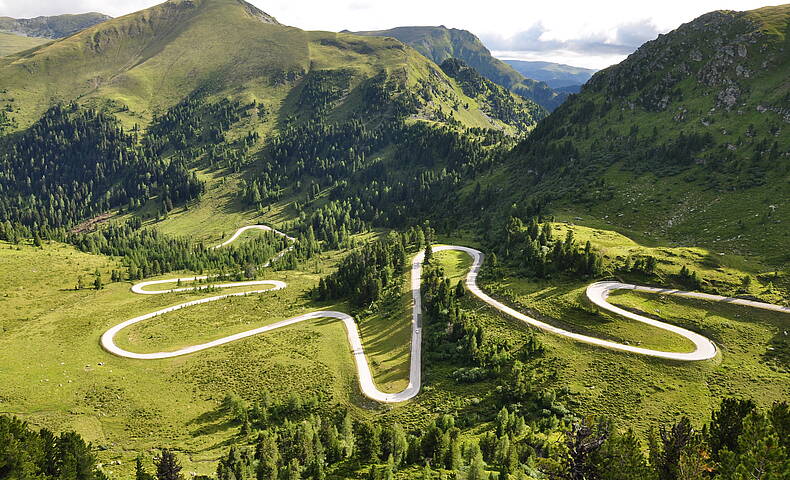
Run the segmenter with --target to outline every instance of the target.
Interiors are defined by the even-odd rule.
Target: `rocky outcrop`
[[[765,34],[748,18],[739,12],[715,11],[683,25],[673,32],[646,43],[622,63],[596,74],[586,88],[621,97],[637,96],[634,101],[646,110],[655,112],[666,110],[672,101],[682,100],[683,94],[680,83],[691,77],[699,84],[709,89],[708,93],[716,99],[716,107],[728,110],[736,108],[746,88],[741,84],[754,76],[754,72],[768,65],[756,64],[756,56],[749,53],[759,51],[766,43]]]

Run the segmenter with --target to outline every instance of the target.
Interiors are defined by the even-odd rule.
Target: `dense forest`
[[[396,423],[379,424],[356,420],[339,407],[323,413],[314,406],[297,404],[294,398],[284,404],[260,402],[249,407],[234,403],[241,413],[244,442],[229,449],[227,456],[218,462],[216,478],[220,480],[239,479],[275,480],[340,478],[351,476],[377,480],[404,478],[517,479],[544,478],[568,480],[597,479],[613,480],[744,479],[786,479],[790,464],[787,456],[790,413],[787,403],[776,403],[768,409],[759,409],[749,400],[724,399],[708,421],[698,429],[685,416],[668,425],[659,425],[644,438],[629,429],[618,428],[606,419],[574,419],[560,422],[555,428],[533,421],[504,407],[493,413],[484,432],[470,436],[464,432],[464,418],[442,415],[420,431],[408,431]],[[559,432],[559,441],[548,440],[551,432]],[[290,412],[271,415],[269,411]]]
[[[203,192],[203,184],[179,161],[164,162],[137,144],[136,133],[127,133],[111,115],[72,105],[52,107],[33,127],[19,134],[3,137],[0,158],[0,221],[10,221],[36,228],[70,226],[113,208],[137,207],[153,196],[159,196],[164,204],[171,205],[195,198]]]
[[[57,435],[47,429],[35,431],[26,423],[14,417],[0,415],[0,478],[17,480],[30,479],[52,480],[57,479],[88,480],[107,480],[106,475],[98,468],[93,447],[85,442],[79,434],[72,432],[65,432]]]
[[[370,225],[391,228],[405,228],[426,218],[438,219],[453,218],[448,213],[461,209],[459,189],[461,185],[493,167],[501,156],[508,141],[502,133],[491,130],[471,129],[461,132],[454,128],[422,124],[406,125],[396,122],[386,122],[377,127],[371,127],[358,120],[337,124],[318,120],[289,126],[271,141],[267,156],[271,161],[262,163],[259,174],[246,178],[240,190],[240,196],[245,203],[258,208],[277,200],[290,188],[296,193],[305,192],[299,208],[306,208],[322,197],[351,206],[352,220],[366,222]],[[317,234],[320,226],[314,225]]]

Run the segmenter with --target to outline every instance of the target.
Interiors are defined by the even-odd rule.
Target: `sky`
[[[620,61],[646,41],[651,40],[706,12],[719,9],[746,10],[780,3],[768,3],[764,0],[666,0],[657,3],[638,0],[483,0],[248,0],[283,23],[309,30],[374,30],[410,25],[439,25],[468,30],[479,36],[496,57],[507,59],[536,60],[568,64],[581,67],[600,69]],[[162,0],[0,0],[0,15],[18,18],[96,11],[113,16],[120,16],[157,4]]]

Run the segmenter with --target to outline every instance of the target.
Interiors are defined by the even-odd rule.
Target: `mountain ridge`
[[[32,37],[55,39],[67,37],[92,26],[112,18],[113,17],[96,12],[91,12],[82,14],[68,14],[53,16],[42,16],[24,19],[19,19],[8,17],[0,17],[0,32]]]
[[[531,136],[514,149],[510,171],[522,172],[511,189],[522,189],[527,178],[538,192],[533,192],[532,198],[553,198],[557,205],[585,210],[626,227],[690,243],[706,243],[724,251],[766,254],[778,263],[788,263],[786,225],[790,220],[788,180],[790,173],[790,135],[785,135],[790,119],[790,62],[786,53],[790,29],[790,4],[744,12],[720,11],[708,13],[648,42],[621,63],[596,73],[578,94],[538,125]]]
[[[494,82],[524,97],[534,101],[550,111],[562,103],[567,95],[553,90],[545,83],[526,78],[507,64],[492,56],[490,52],[476,36],[469,31],[441,26],[413,26],[409,27],[397,27],[386,30],[349,32],[357,35],[372,36],[387,36],[395,38],[413,47],[425,56],[438,64],[451,57],[460,59]]]
[[[280,24],[271,16],[242,0],[171,0],[145,10],[95,25],[71,36],[26,52],[0,59],[0,80],[13,94],[19,111],[14,113],[22,126],[30,124],[55,100],[65,102],[78,98],[95,106],[112,107],[127,125],[145,125],[156,112],[162,112],[192,92],[199,90],[213,94],[247,95],[287,108],[295,108],[288,95],[292,89],[299,88],[306,75],[314,70],[343,68],[352,71],[348,88],[352,90],[379,72],[399,76],[410,86],[422,81],[435,84],[420,108],[426,109],[432,101],[437,112],[449,108],[456,120],[478,127],[510,128],[495,119],[488,119],[473,102],[455,102],[451,97],[464,94],[447,80],[439,67],[396,40],[323,32],[309,32]],[[438,90],[455,90],[436,98]],[[66,69],[74,75],[63,77],[60,73]],[[532,109],[538,118],[545,114]],[[455,108],[469,104],[471,109]],[[434,114],[420,115],[430,119]]]
[[[565,64],[541,61],[529,61],[510,59],[505,59],[502,61],[511,66],[517,71],[526,77],[541,81],[555,89],[580,86],[587,82],[597,70],[573,66]]]

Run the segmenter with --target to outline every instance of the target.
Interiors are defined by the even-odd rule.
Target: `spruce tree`
[[[426,246],[424,253],[424,262],[422,262],[426,265],[430,265],[432,263],[433,257],[433,251],[430,243],[429,242]]]
[[[164,449],[162,452],[160,457],[154,461],[156,468],[156,476],[157,480],[183,480],[181,473],[182,468],[174,454],[169,449]]]
[[[467,476],[467,480],[484,480],[488,479],[488,475],[485,470],[485,465],[483,459],[482,454],[478,448],[472,458]]]

